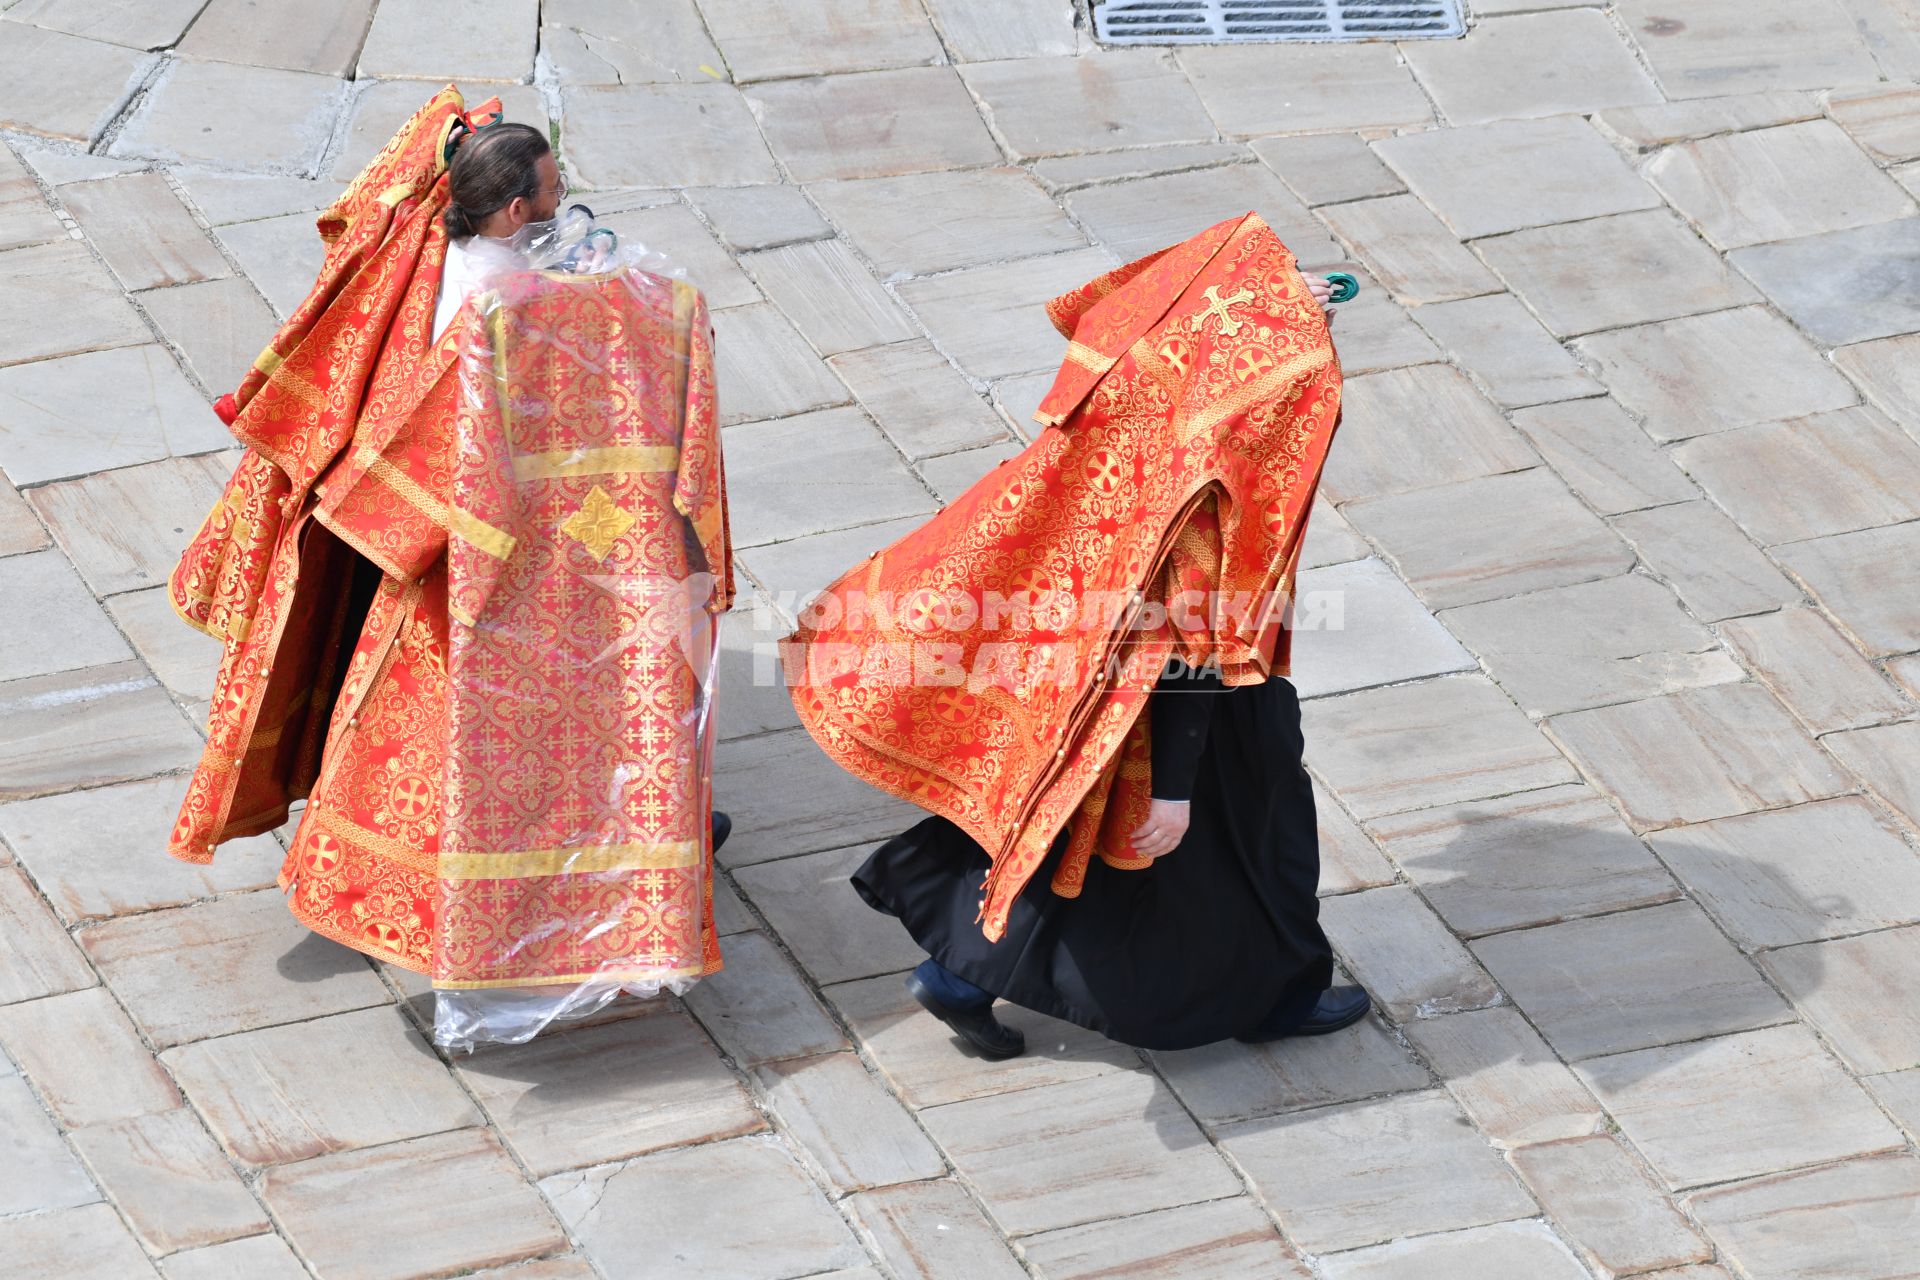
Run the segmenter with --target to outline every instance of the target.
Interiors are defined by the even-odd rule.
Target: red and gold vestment
[[[1036,417],[1047,429],[927,523],[840,578],[808,609],[787,649],[788,679],[801,720],[830,756],[859,778],[955,822],[993,857],[980,908],[985,935],[998,939],[1011,906],[1064,828],[1072,835],[1051,888],[1073,897],[1094,855],[1121,869],[1142,867],[1127,846],[1150,801],[1148,719],[1139,715],[1168,655],[1217,667],[1230,686],[1287,673],[1288,638],[1274,602],[1289,599],[1308,510],[1338,419],[1341,377],[1324,317],[1286,248],[1258,215],[1246,214],[1099,278],[1048,305],[1070,348]]]

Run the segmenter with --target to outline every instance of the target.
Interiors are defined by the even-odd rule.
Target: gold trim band
[[[441,851],[438,861],[438,878],[452,881],[517,878],[648,870],[672,870],[699,866],[702,861],[702,843],[698,840],[600,845],[493,853]]]
[[[460,507],[452,507],[448,513],[450,533],[493,558],[504,561],[510,559],[517,544],[515,537],[485,522]]]
[[[671,472],[679,467],[679,450],[676,445],[561,449],[517,456],[514,460],[514,474],[517,481],[526,481],[592,475]]]

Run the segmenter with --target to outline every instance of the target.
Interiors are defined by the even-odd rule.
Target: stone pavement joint
[[[1478,0],[1464,41],[1108,50],[1094,46],[1085,0],[661,0],[487,0],[457,24],[421,0],[11,0],[0,15],[0,591],[32,606],[0,638],[0,1253],[26,1274],[177,1279],[477,1275],[509,1280],[1172,1276],[1451,1280],[1901,1276],[1920,1196],[1920,606],[1909,582],[1920,553],[1920,37],[1886,0]],[[678,999],[615,1008],[564,1034],[449,1061],[431,1050],[428,983],[304,933],[271,887],[287,829],[229,844],[210,868],[170,862],[161,850],[204,724],[214,653],[173,618],[161,585],[237,456],[206,402],[233,388],[319,262],[311,221],[417,103],[445,79],[551,130],[573,187],[623,235],[682,263],[714,308],[743,597],[724,629],[718,799],[736,820],[715,884],[727,970]],[[1295,650],[1322,841],[1323,915],[1344,973],[1374,990],[1377,1012],[1338,1038],[1145,1054],[1019,1009],[1030,1053],[997,1065],[963,1054],[900,985],[918,950],[845,885],[848,870],[918,813],[832,767],[755,668],[804,595],[914,526],[1022,443],[1063,349],[1039,304],[1109,268],[1253,208],[1309,268],[1354,270],[1364,290],[1337,318],[1347,410],[1308,532],[1302,588],[1343,601],[1346,629],[1304,632]]]

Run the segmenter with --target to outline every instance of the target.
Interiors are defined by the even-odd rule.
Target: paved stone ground
[[[932,1277],[1244,1276],[1858,1280],[1909,1275],[1920,1230],[1920,716],[1920,215],[1920,9],[1910,0],[1488,0],[1464,42],[1100,52],[1058,0],[652,0],[507,0],[451,8],[421,0],[0,0],[0,594],[11,606],[0,649],[0,1256],[10,1274],[110,1277]],[[210,691],[214,650],[171,618],[159,584],[233,461],[206,400],[231,386],[315,268],[311,217],[402,116],[449,76],[556,123],[567,169],[619,229],[682,260],[715,304],[745,602],[729,638],[719,794],[739,823],[723,859],[727,971],[691,996],[519,1049],[442,1062],[423,1040],[421,983],[301,933],[270,889],[280,844],[261,836],[194,870],[160,852]],[[1370,278],[1337,327],[1351,391],[1303,586],[1345,606],[1346,629],[1305,635],[1299,661],[1326,853],[1324,914],[1346,968],[1379,996],[1381,1014],[1327,1041],[1143,1055],[1029,1016],[1030,1056],[997,1067],[962,1056],[899,987],[914,952],[845,888],[848,866],[911,815],[838,777],[754,674],[753,650],[801,593],[916,522],[1017,446],[1061,348],[1037,303],[1106,266],[1256,206],[1310,265],[1354,259]]]

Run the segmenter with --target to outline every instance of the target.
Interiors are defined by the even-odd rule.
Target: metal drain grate
[[[1465,32],[1459,0],[1105,0],[1093,9],[1096,37],[1108,45],[1167,44],[1229,44],[1292,41],[1380,40],[1457,37]]]

